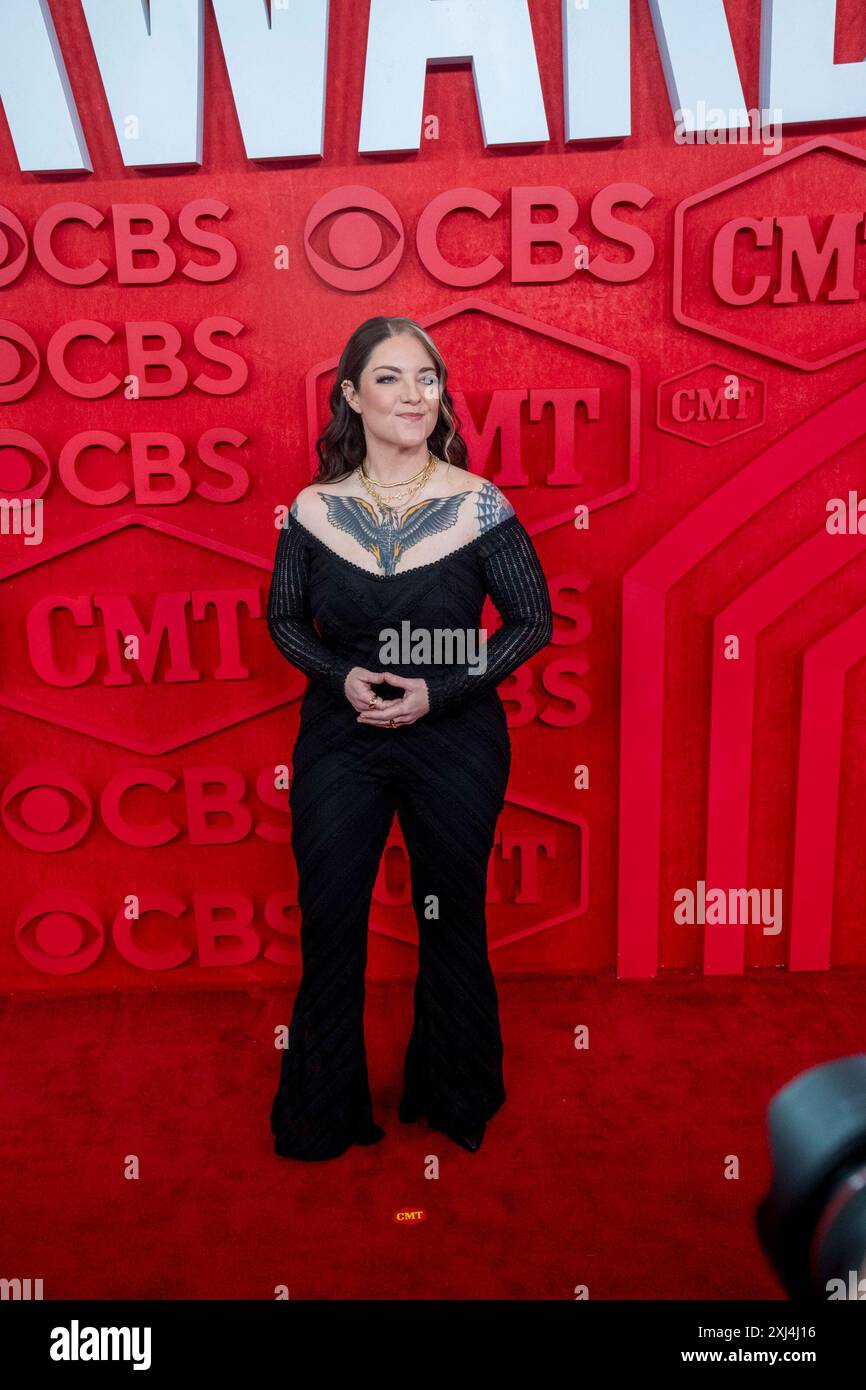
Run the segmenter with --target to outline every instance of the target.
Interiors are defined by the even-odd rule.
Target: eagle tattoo
[[[326,502],[329,524],[353,537],[364,549],[375,557],[378,567],[387,575],[394,575],[399,560],[410,548],[426,538],[448,530],[455,524],[459,507],[464,498],[470,495],[469,490],[452,496],[429,499],[413,504],[399,517],[393,512],[386,512],[384,519],[380,521],[371,503],[365,499],[351,496],[333,496],[326,493],[319,494]]]

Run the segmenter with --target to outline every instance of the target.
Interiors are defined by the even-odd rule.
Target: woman
[[[301,708],[291,779],[292,847],[297,866],[302,972],[270,1120],[277,1154],[313,1161],[338,1156],[353,1143],[372,1144],[385,1135],[373,1118],[363,1027],[368,916],[374,883],[394,814],[398,814],[410,862],[412,899],[420,937],[413,1026],[405,1058],[400,1120],[409,1123],[421,1117],[470,1152],[479,1149],[487,1122],[505,1100],[498,1001],[487,952],[484,904],[488,864],[510,769],[510,743],[497,683],[551,640],[552,620],[548,589],[533,545],[509,503],[495,486],[467,471],[467,455],[446,386],[446,365],[427,333],[410,319],[375,317],[359,325],[345,346],[330,399],[332,417],[316,445],[320,463],[313,483],[296,496],[279,537],[268,605],[268,628],[283,656],[311,678]],[[487,592],[504,621],[478,653],[473,645]],[[406,624],[413,646],[390,646]]]

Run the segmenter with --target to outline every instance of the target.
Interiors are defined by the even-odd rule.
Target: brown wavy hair
[[[439,411],[435,428],[426,441],[430,452],[456,467],[468,469],[468,449],[459,431],[459,421],[447,388],[447,369],[444,360],[427,332],[416,322],[408,318],[375,316],[361,323],[348,339],[339,362],[329,401],[332,415],[315,445],[319,461],[313,482],[335,481],[347,475],[363,462],[366,452],[366,443],[361,416],[349,406],[340,385],[347,378],[358,391],[360,377],[375,347],[385,339],[404,333],[412,333],[429,352],[437,369],[439,393]]]

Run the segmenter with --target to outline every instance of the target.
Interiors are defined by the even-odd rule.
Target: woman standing
[[[270,1118],[276,1154],[310,1160],[336,1157],[353,1143],[372,1144],[385,1134],[373,1119],[363,1028],[369,906],[383,850],[396,811],[409,856],[419,947],[413,1026],[405,1057],[400,1120],[409,1123],[421,1116],[470,1152],[479,1149],[487,1122],[505,1101],[498,999],[488,958],[484,907],[487,871],[510,768],[510,742],[497,684],[551,640],[552,614],[545,577],[530,537],[498,488],[467,471],[467,449],[457,430],[444,361],[427,333],[410,319],[377,317],[360,324],[344,347],[330,401],[332,417],[316,445],[320,462],[314,482],[296,496],[279,537],[268,603],[268,629],[282,654],[311,679],[302,703],[291,777],[292,849],[297,865],[302,973]],[[489,593],[503,624],[476,653],[480,614]],[[407,625],[413,646],[391,662],[384,635]],[[469,658],[454,661],[455,633],[460,650]]]

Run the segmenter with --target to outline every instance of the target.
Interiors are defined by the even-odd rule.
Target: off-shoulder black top
[[[497,685],[552,639],[551,603],[545,576],[530,536],[514,511],[470,541],[428,562],[393,574],[377,574],[336,553],[290,513],[279,533],[266,617],[271,636],[284,657],[319,686],[325,686],[337,697],[345,698],[344,683],[352,667],[381,671],[382,632],[409,624],[410,631],[474,629],[477,634],[485,595],[489,595],[503,622],[486,640],[485,662],[447,662],[430,658],[389,666],[399,675],[423,677],[427,685],[430,709],[426,718],[454,712],[466,703],[494,693]],[[396,698],[398,688],[384,684],[377,687],[386,698]]]

